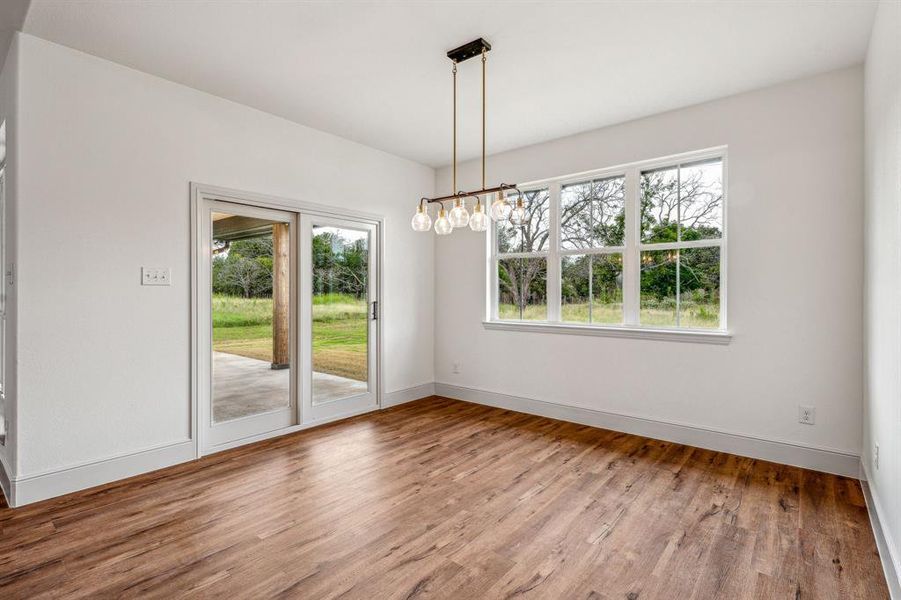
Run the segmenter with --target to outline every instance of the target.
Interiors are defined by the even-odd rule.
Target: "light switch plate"
[[[170,286],[170,268],[142,267],[142,285],[159,286]]]

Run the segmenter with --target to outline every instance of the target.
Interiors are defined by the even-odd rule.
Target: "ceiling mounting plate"
[[[458,63],[473,57],[481,55],[484,50],[486,52],[491,50],[491,44],[482,38],[478,39],[447,52],[447,57]]]

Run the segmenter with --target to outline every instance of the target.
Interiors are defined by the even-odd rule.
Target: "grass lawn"
[[[719,327],[719,305],[690,303],[682,303],[682,312],[680,320],[680,327],[715,329]],[[641,325],[665,327],[675,327],[675,309],[641,307],[640,312]],[[622,324],[622,305],[617,302],[605,305],[594,304],[591,311],[592,322],[596,324]],[[587,303],[581,304],[565,304],[561,306],[561,317],[564,322],[588,324],[589,320],[589,308]],[[547,306],[542,304],[526,306],[522,320],[547,320]],[[500,319],[520,320],[518,308],[512,304],[501,304],[498,311]]]
[[[367,301],[343,295],[327,294],[315,296],[313,304],[313,370],[362,381],[367,380],[367,328],[368,324]],[[213,350],[268,361],[272,360],[272,302],[270,298],[253,298],[249,299],[215,294],[212,303],[213,327]]]

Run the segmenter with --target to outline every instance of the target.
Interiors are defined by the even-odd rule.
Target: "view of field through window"
[[[331,228],[316,228],[313,238],[313,317],[312,338],[314,371],[360,381],[367,381],[367,342],[368,320],[367,305],[368,250],[365,233]],[[269,362],[273,362],[273,234],[269,232],[247,238],[228,242],[214,241],[214,254],[212,264],[212,302],[213,350]]]
[[[722,159],[717,159],[643,172],[640,181],[641,221],[641,242],[646,245],[714,240],[722,237]],[[642,324],[696,328],[718,328],[720,311],[720,248],[715,246],[645,251],[641,253],[640,296],[640,320]]]
[[[619,324],[623,322],[623,277],[621,252],[607,253],[606,249],[625,246],[625,184],[624,177],[611,177],[563,185],[561,191],[561,250],[566,251],[599,251],[604,253],[568,254],[561,258],[561,320],[565,322],[607,324]]]
[[[560,260],[560,322],[590,324],[620,324],[624,323],[623,284],[626,243],[626,195],[624,175],[562,184],[559,189],[559,248],[549,253],[551,194],[545,189],[524,192],[528,220],[520,226],[500,222],[496,228],[498,318],[504,320],[548,320],[548,260]],[[638,193],[640,221],[637,284],[639,324],[649,326],[719,329],[720,325],[721,250],[719,244],[723,230],[723,159],[716,158],[640,172]],[[654,245],[666,245],[656,251]]]
[[[364,382],[368,380],[368,303],[369,241],[367,232],[343,228],[313,227],[312,248],[313,271],[312,275],[313,303],[312,312],[313,370]],[[314,396],[318,395],[314,379]]]

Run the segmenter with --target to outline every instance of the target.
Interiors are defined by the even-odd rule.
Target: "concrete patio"
[[[289,403],[289,369],[273,370],[268,362],[232,354],[213,351],[213,417],[215,422],[222,422],[286,407]],[[313,372],[313,399],[318,403],[344,398],[366,392],[367,382],[354,380],[326,373]]]

